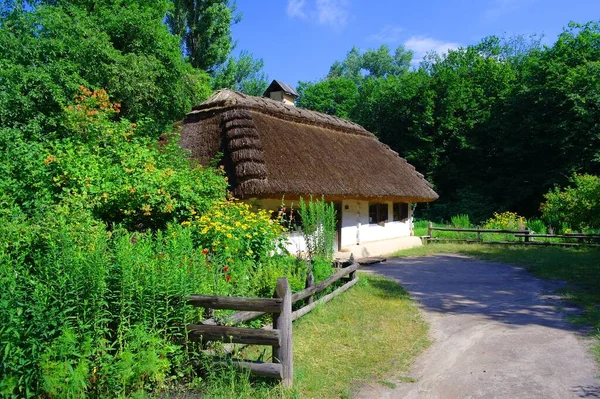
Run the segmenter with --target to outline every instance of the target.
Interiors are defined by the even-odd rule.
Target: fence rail
[[[273,298],[250,298],[191,295],[188,300],[191,305],[204,308],[209,318],[198,324],[187,325],[190,339],[197,341],[219,341],[231,344],[264,345],[271,346],[273,362],[257,362],[242,360],[233,360],[233,364],[246,369],[257,375],[280,379],[285,387],[291,387],[293,377],[292,322],[307,314],[320,304],[328,302],[357,283],[358,279],[357,275],[358,262],[339,270],[327,279],[315,285],[311,271],[307,278],[306,288],[292,295],[287,278],[280,278],[277,282]],[[273,315],[273,324],[260,329],[230,326],[221,324],[235,324],[255,319],[269,313]],[[214,309],[239,310],[223,320],[216,320],[212,315]],[[314,296],[340,280],[344,280],[344,284],[328,294],[314,301]],[[306,305],[292,313],[292,304],[303,300]]]
[[[591,246],[600,246],[600,234],[586,234],[580,233],[558,234],[536,234],[528,229],[517,229],[513,230],[507,229],[456,228],[448,227],[435,227],[429,221],[428,230],[428,235],[424,237],[428,243],[437,241],[454,242],[480,243],[491,244],[516,245],[567,246],[578,246],[582,245]],[[455,232],[464,233],[477,233],[477,239],[469,239],[437,237],[433,237],[433,231]],[[481,234],[513,234],[519,241],[483,241]],[[538,238],[574,239],[578,242],[564,242],[540,241],[534,240]]]

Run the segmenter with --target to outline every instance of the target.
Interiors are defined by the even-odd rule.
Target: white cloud
[[[402,33],[404,29],[398,26],[390,25],[385,25],[377,34],[373,34],[368,37],[369,40],[378,42],[383,43],[394,43],[399,42]]]
[[[287,10],[286,11],[288,16],[292,18],[296,17],[301,18],[306,18],[306,14],[304,10],[303,10],[306,4],[306,0],[288,0]]]
[[[348,23],[348,12],[347,7],[349,3],[345,0],[317,0],[316,5],[319,24],[329,25],[336,29],[341,29]]]
[[[288,0],[286,12],[288,17],[314,21],[322,25],[330,26],[336,30],[340,30],[347,25],[349,17],[348,6],[348,0]]]
[[[421,62],[426,54],[433,51],[439,54],[447,53],[450,49],[457,49],[460,45],[454,42],[446,42],[423,36],[412,36],[404,43],[406,48],[414,52],[413,60],[413,64]]]

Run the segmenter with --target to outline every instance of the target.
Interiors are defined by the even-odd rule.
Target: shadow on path
[[[415,383],[400,383],[392,389],[376,384],[367,385],[356,394],[358,398],[600,398],[599,368],[590,352],[589,342],[584,331],[568,322],[565,316],[578,313],[579,309],[563,301],[555,292],[563,283],[537,279],[524,269],[457,255],[440,255],[428,257],[389,259],[387,263],[366,267],[361,270],[392,278],[402,285],[419,304],[425,318],[429,323],[434,344],[418,358],[410,373]]]

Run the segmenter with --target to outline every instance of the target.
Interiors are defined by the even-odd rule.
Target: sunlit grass
[[[421,317],[415,304],[398,284],[391,280],[360,273],[360,281],[356,286],[294,323],[293,335],[294,349],[294,390],[284,390],[278,385],[262,380],[249,379],[244,375],[224,371],[220,378],[213,379],[203,393],[205,398],[334,398],[347,397],[365,381],[376,381],[397,374],[407,370],[414,358],[429,345],[427,325]],[[269,360],[270,350],[264,351],[265,347],[254,347],[245,351],[246,356],[256,356],[266,353],[262,360]]]

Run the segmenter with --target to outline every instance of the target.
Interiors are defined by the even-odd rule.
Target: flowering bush
[[[208,210],[213,202],[225,197],[227,184],[220,170],[201,166],[191,167],[185,153],[179,148],[177,137],[171,137],[167,142],[160,145],[147,138],[136,135],[136,124],[123,119],[116,121],[111,120],[119,111],[119,104],[112,104],[104,90],[90,90],[82,86],[73,104],[65,109],[64,126],[71,133],[70,138],[55,142],[46,155],[43,161],[46,177],[43,181],[55,202],[61,201],[74,202],[92,211],[94,215],[110,225],[121,224],[131,230],[164,229],[171,220],[183,221]]]
[[[525,229],[527,224],[527,220],[523,217],[514,212],[510,212],[506,212],[500,213],[495,212],[493,217],[486,221],[483,226],[486,229],[495,229],[516,230],[520,230]]]
[[[264,210],[252,212],[248,204],[234,200],[216,201],[209,210],[202,216],[195,215],[192,219],[181,223],[194,229],[197,243],[207,255],[211,265],[219,270],[221,275],[215,282],[214,291],[238,295],[271,295],[276,279],[283,276],[293,278],[300,272],[294,267],[284,267],[276,264],[273,258],[281,249],[281,234],[283,229],[280,224],[270,218],[270,214]],[[284,264],[290,264],[279,255],[277,259]],[[265,279],[265,275],[270,275],[272,272],[276,277]]]

